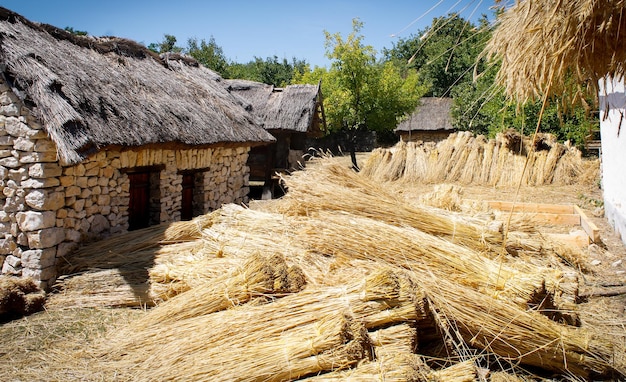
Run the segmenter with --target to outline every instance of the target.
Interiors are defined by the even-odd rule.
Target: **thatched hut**
[[[250,177],[252,184],[269,185],[273,184],[272,177],[275,173],[299,168],[306,150],[306,143],[308,139],[321,136],[325,125],[325,120],[321,90],[321,84],[315,85],[302,84],[290,85],[283,88],[256,82],[244,80],[225,80],[228,91],[237,94],[251,104],[252,113],[258,117],[263,122],[264,128],[276,138],[276,142],[269,145],[256,147],[251,150],[248,162],[250,169]]]
[[[451,118],[450,111],[452,104],[452,98],[423,97],[413,113],[399,124],[395,130],[396,134],[400,136],[401,140],[407,142],[411,141],[436,142],[446,139],[449,135],[455,131]]]
[[[626,135],[622,130],[626,113],[626,96],[624,92],[624,80],[626,57],[626,46],[622,43],[626,38],[626,0],[568,0],[555,2],[548,0],[526,0],[517,2],[502,15],[486,49],[487,56],[499,59],[502,63],[497,79],[509,96],[519,102],[538,97],[547,97],[555,94],[567,101],[584,102],[584,95],[599,100],[601,127],[602,182],[606,216],[626,244],[626,178],[622,167],[626,160]]]
[[[76,36],[52,26],[32,22],[4,8],[0,8],[0,172],[3,210],[0,219],[0,262],[3,274],[30,276],[46,287],[56,276],[56,262],[83,241],[160,223],[186,219],[219,207],[225,203],[245,201],[248,193],[248,174],[246,164],[250,147],[275,141],[246,109],[246,104],[225,89],[219,75],[199,65],[195,60],[177,55],[156,55],[140,44],[125,39]]]

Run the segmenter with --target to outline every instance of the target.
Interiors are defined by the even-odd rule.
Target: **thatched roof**
[[[254,144],[274,141],[273,137],[263,130],[238,97],[231,95],[221,83],[222,79],[219,75],[199,65],[195,60],[177,55],[158,56],[143,46],[130,40],[109,37],[101,38],[74,35],[52,26],[34,23],[4,8],[0,8],[0,63],[4,78],[16,93],[42,122],[51,138],[57,145],[59,158],[68,163],[76,163],[92,153],[107,146],[136,146],[166,143],[183,147],[190,145],[241,144]]]
[[[450,110],[452,105],[452,98],[423,97],[414,112],[405,120],[400,123],[395,130],[398,134],[399,132],[418,131],[430,131],[453,130],[453,126],[451,120]]]
[[[263,122],[266,130],[281,130],[305,133],[317,132],[324,121],[322,105],[321,88],[320,84],[316,85],[303,84],[289,85],[284,88],[278,88],[271,85],[245,80],[226,80],[225,83],[229,91],[236,93],[251,104],[253,114],[257,115]]]
[[[626,45],[622,44],[626,37],[626,0],[523,0],[508,9],[500,18],[485,52],[488,57],[502,59],[502,64],[497,80],[511,97],[521,102],[547,94],[554,94],[575,100],[580,100],[579,95],[597,96],[597,82],[606,76],[619,77],[624,75],[624,64],[626,60]],[[582,90],[578,85],[588,83],[588,94],[578,93]]]

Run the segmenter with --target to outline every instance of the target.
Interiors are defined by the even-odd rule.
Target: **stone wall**
[[[219,208],[222,204],[247,202],[249,170],[246,165],[249,147],[192,149],[184,150],[157,149],[107,150],[99,152],[79,164],[70,166],[60,164],[57,159],[56,148],[41,125],[16,98],[7,86],[0,84],[0,202],[3,206],[0,216],[0,265],[2,274],[32,277],[45,289],[55,280],[57,259],[64,257],[76,248],[79,243],[127,231],[130,190],[128,171],[137,168],[151,167],[156,175],[159,199],[155,207],[158,222],[180,221],[182,200],[182,171],[193,171],[196,186],[194,190],[195,213],[204,213]]]

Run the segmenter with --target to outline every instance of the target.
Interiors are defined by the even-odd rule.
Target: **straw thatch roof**
[[[253,144],[274,141],[272,137],[257,124],[253,116],[246,111],[242,102],[226,90],[219,75],[201,66],[193,59],[176,55],[158,56],[139,44],[129,40],[111,37],[96,38],[87,36],[76,36],[53,26],[31,22],[7,9],[0,8],[0,63],[4,78],[45,127],[52,140],[57,144],[59,158],[68,163],[76,163],[105,146],[135,146],[167,143],[182,146],[238,143]]]
[[[395,130],[396,132],[413,131],[430,131],[453,130],[453,126],[451,120],[450,111],[452,104],[452,98],[423,97],[414,112],[405,120],[400,123]]]
[[[626,48],[622,42],[626,37],[626,0],[565,0],[561,1],[541,0],[518,1],[501,16],[485,51],[488,57],[501,59],[502,63],[497,79],[511,97],[520,102],[536,97],[555,94],[576,101],[582,96],[597,97],[598,81],[606,76],[619,77],[624,75],[624,62],[626,62]],[[585,90],[580,84],[589,85]]]
[[[280,130],[304,133],[311,132],[318,132],[321,124],[325,124],[323,115],[321,89],[321,84],[315,85],[303,84],[289,85],[284,88],[279,88],[269,85],[252,81],[235,79],[225,81],[228,90],[237,94],[247,101],[251,103],[253,113],[263,121],[266,130]]]

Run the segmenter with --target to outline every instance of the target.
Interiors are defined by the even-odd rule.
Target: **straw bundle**
[[[243,304],[254,298],[276,296],[288,293],[295,293],[301,290],[305,284],[304,275],[299,267],[288,267],[283,257],[279,255],[266,257],[257,255],[246,260],[243,266],[237,267],[232,271],[217,277],[205,281],[204,285],[199,285],[167,301],[151,311],[137,324],[141,326],[166,325],[181,320],[197,316],[208,314]]]
[[[396,227],[371,219],[345,214],[320,213],[320,219],[312,219],[307,222],[310,227],[302,238],[302,243],[316,252],[331,254],[338,258],[369,260],[401,267],[419,275],[432,273],[466,286],[516,301],[524,306],[538,294],[543,296],[545,279],[558,279],[558,272],[551,269],[543,269],[523,263],[508,264],[501,261],[494,261],[466,247],[457,245],[446,240],[429,235],[410,227]],[[378,245],[382,240],[394,244],[382,247]]]
[[[473,361],[463,361],[465,362],[460,362],[441,370],[433,371],[429,374],[429,381],[436,382],[472,382],[476,380],[476,369]]]
[[[616,78],[624,75],[624,62],[626,62],[626,51],[618,42],[626,39],[626,20],[623,16],[626,2],[622,0],[569,0],[556,2],[547,0],[528,0],[517,2],[501,16],[490,40],[485,49],[487,57],[499,59],[502,63],[496,81],[505,88],[506,93],[520,103],[544,95],[550,96],[554,94],[564,98],[564,103],[570,104],[584,96],[597,97],[598,91],[597,84],[606,74]],[[587,94],[581,94],[584,90],[576,84],[588,83]],[[568,77],[574,80],[565,81]]]
[[[385,355],[374,361],[359,363],[355,368],[343,371],[336,371],[309,378],[302,379],[301,381],[314,382],[331,382],[336,381],[359,382],[381,381],[392,382],[399,382],[414,381],[425,382],[430,380],[428,378],[430,370],[426,364],[419,355],[408,353],[396,353],[394,354]]]
[[[592,332],[579,328],[573,328],[560,325],[546,317],[493,298],[469,289],[459,293],[454,284],[442,278],[438,278],[426,282],[431,286],[426,288],[431,305],[438,308],[437,316],[443,321],[447,322],[464,343],[497,354],[501,357],[524,364],[581,376],[587,376],[597,374],[606,375],[612,371],[610,356],[614,352],[611,343],[606,339],[596,337]]]
[[[379,183],[363,177],[333,162],[327,161],[321,163],[312,170],[308,170],[294,174],[284,180],[290,191],[284,198],[283,213],[287,215],[300,215],[309,216],[320,211],[341,211],[374,219],[393,225],[414,227],[424,232],[456,242],[478,247],[485,243],[501,243],[502,235],[498,232],[489,231],[483,222],[458,215],[444,214],[439,210],[410,203],[394,195]]]
[[[41,310],[45,302],[45,293],[36,285],[32,279],[7,276],[0,276],[0,318],[7,316],[20,316],[34,313]]]
[[[580,151],[574,147],[558,143],[553,135],[540,134],[535,143],[513,131],[506,131],[487,141],[483,136],[474,137],[470,132],[460,132],[451,134],[447,139],[440,142],[435,146],[428,146],[416,143],[400,143],[391,149],[378,149],[378,154],[370,157],[364,164],[361,175],[379,181],[395,181],[429,183],[457,182],[463,184],[480,184],[496,186],[515,186],[521,181],[523,185],[568,184],[595,181],[599,162],[583,160]]]
[[[172,370],[180,371],[174,379],[189,380],[201,375],[221,379],[230,379],[236,375],[242,380],[264,377],[272,380],[316,373],[320,371],[341,369],[369,356],[369,339],[364,328],[373,328],[411,321],[418,323],[427,317],[424,297],[404,274],[386,270],[369,275],[365,281],[341,287],[312,287],[262,305],[247,305],[210,314],[203,314],[145,327],[141,321],[120,332],[118,337],[108,340],[103,352],[112,355],[115,368],[130,368],[144,379],[160,380],[172,378]],[[163,346],[185,350],[185,354],[173,359],[162,351]],[[154,313],[166,307],[168,302],[154,308]],[[349,312],[350,318],[340,312]],[[252,341],[256,346],[249,346]]]

